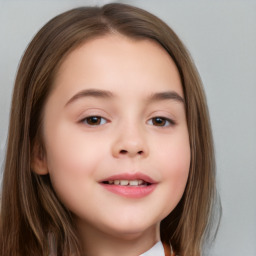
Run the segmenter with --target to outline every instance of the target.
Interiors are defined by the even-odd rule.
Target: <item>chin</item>
[[[142,223],[141,218],[138,223],[133,221],[134,222],[128,221],[130,222],[117,221],[112,225],[108,225],[106,231],[112,235],[118,238],[128,240],[136,239],[137,238],[150,230],[156,232],[160,227],[160,222],[155,224],[152,224],[152,222],[148,223]]]

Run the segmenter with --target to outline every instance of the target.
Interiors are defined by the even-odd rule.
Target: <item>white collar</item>
[[[165,256],[164,248],[162,242],[160,241],[158,242],[150,249],[144,253],[138,256]]]

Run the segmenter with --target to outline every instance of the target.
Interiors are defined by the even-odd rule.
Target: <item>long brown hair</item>
[[[16,79],[12,102],[7,151],[6,155],[2,193],[0,231],[0,249],[1,255],[9,256],[28,255],[50,255],[49,237],[53,237],[57,247],[58,255],[68,256],[72,254],[81,255],[79,241],[72,220],[72,215],[60,202],[53,189],[48,175],[38,175],[33,172],[31,164],[35,142],[40,142],[40,152],[44,153],[44,146],[41,136],[42,113],[47,98],[51,90],[54,78],[58,68],[67,54],[87,40],[110,33],[116,32],[136,40],[150,39],[155,41],[162,46],[176,63],[182,82],[186,105],[186,114],[189,133],[191,152],[191,159],[190,172],[186,188],[183,197],[177,206],[161,223],[161,238],[164,243],[171,244],[176,254],[183,256],[197,256],[202,255],[202,243],[207,236],[207,231],[211,221],[211,215],[216,196],[215,183],[215,164],[212,135],[206,101],[199,75],[188,52],[178,37],[163,21],[151,14],[141,9],[123,4],[109,4],[102,7],[83,7],[71,10],[57,16],[51,20],[38,32],[29,45],[21,61]]]

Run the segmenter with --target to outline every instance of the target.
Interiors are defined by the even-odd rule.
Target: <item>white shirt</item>
[[[164,248],[162,242],[160,241],[158,242],[150,249],[144,253],[138,256],[165,256]]]

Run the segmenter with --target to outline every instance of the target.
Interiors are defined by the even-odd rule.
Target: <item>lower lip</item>
[[[153,192],[156,187],[157,184],[153,184],[146,186],[127,186],[115,185],[103,184],[101,183],[102,186],[106,189],[111,192],[119,195],[124,197],[131,198],[141,198],[145,197],[151,193]]]

